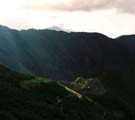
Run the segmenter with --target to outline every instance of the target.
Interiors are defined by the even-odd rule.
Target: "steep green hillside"
[[[86,120],[89,118],[92,120],[98,120],[99,118],[103,119],[102,117],[103,111],[99,106],[95,104],[95,102],[87,100],[87,99],[78,93],[65,86],[65,85],[55,81],[46,79],[44,78],[34,78],[30,76],[25,76],[12,71],[2,66],[0,68],[0,119],[3,120]]]
[[[58,81],[50,80],[46,78],[35,78],[31,76],[27,75],[23,75],[10,70],[4,66],[0,66],[0,120],[134,120],[134,108],[129,101],[124,101],[124,99],[118,99],[122,96],[117,96],[120,94],[114,94],[114,88],[107,89],[109,88],[104,88],[101,82],[97,79],[87,79],[79,78],[73,82],[63,81]]]

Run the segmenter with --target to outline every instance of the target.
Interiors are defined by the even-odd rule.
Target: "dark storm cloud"
[[[120,12],[130,13],[132,13],[130,14],[135,13],[135,0],[71,0],[71,1],[67,3],[66,0],[63,0],[63,2],[59,2],[54,4],[52,3],[54,2],[46,4],[45,3],[41,3],[32,5],[28,5],[27,8],[32,9],[45,10],[49,10],[66,11],[90,11],[104,9],[111,9],[115,8],[116,10]]]

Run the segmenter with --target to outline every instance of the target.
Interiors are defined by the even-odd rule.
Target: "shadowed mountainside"
[[[97,33],[73,33],[75,32],[68,33],[60,31],[46,30],[33,30],[35,29],[17,31],[0,25],[0,63],[10,68],[19,72],[25,73],[29,73],[38,76],[46,76],[53,79],[66,80],[73,80],[79,76],[82,77],[90,77],[96,74],[102,74],[107,72],[110,73],[119,73],[126,74],[127,70],[130,63],[130,56],[128,53],[128,48],[117,40],[109,38],[107,36]]]
[[[135,82],[135,58],[134,51],[135,53],[134,45],[135,35],[128,36],[124,36],[114,39],[108,38],[107,36],[97,33],[73,33],[75,32],[68,33],[60,31],[46,30],[33,30],[35,29],[17,31],[0,25],[0,63],[3,65],[0,65],[0,97],[1,95],[0,104],[0,119],[17,120],[31,120],[29,119],[38,120],[70,120],[87,120],[88,118],[92,120],[134,120],[135,112],[135,92],[134,88]],[[18,72],[30,74],[34,75],[35,77],[28,75],[18,73]],[[49,78],[36,78],[38,76],[48,77]],[[10,67],[9,69],[5,67],[4,66]],[[11,70],[19,71],[15,72]],[[55,80],[47,79],[50,78]],[[81,78],[76,79],[77,77]],[[90,78],[92,79],[85,79]]]

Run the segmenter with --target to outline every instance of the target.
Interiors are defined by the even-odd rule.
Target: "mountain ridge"
[[[91,34],[95,33],[100,34],[112,39],[116,39],[123,36],[134,36],[135,34],[129,34],[123,35],[125,34],[121,35],[120,35],[114,38],[107,35],[103,33],[97,32],[89,32],[77,31],[79,32],[70,31],[73,33],[93,33]],[[0,29],[2,27],[12,30],[18,31],[22,31],[35,30],[35,31],[42,30],[46,30],[47,28],[36,29],[36,28],[20,29],[21,30],[19,30],[15,28],[13,28],[0,24]],[[56,27],[61,28],[61,27],[56,26]],[[56,30],[51,30],[54,31]],[[52,25],[51,27],[53,27]],[[49,26],[48,28],[50,28]],[[58,32],[59,32],[59,31],[58,30]],[[64,31],[63,30],[63,32],[64,32]]]
[[[19,120],[28,120],[32,119],[39,120],[67,120],[71,119],[78,120],[89,120],[87,119],[96,120],[128,120],[126,119],[134,120],[135,114],[135,92],[134,88],[135,82],[135,62],[134,35],[130,37],[126,36],[121,38],[113,39],[98,33],[87,33],[83,32],[75,33],[76,32],[67,33],[62,31],[46,30],[25,30],[19,31],[6,28],[0,28],[0,93],[1,97],[0,102],[0,119]],[[21,73],[28,73],[26,75]]]
[[[67,33],[63,31],[47,30],[34,30],[36,29],[25,30],[17,31],[19,30],[9,29],[4,27],[0,27],[0,63],[7,66],[11,69],[13,69],[19,72],[25,73],[29,73],[38,76],[47,76],[56,79],[74,79],[77,77],[89,77],[93,74],[93,70],[89,70],[96,66],[97,72],[106,71],[119,71],[124,68],[125,69],[127,68],[129,61],[129,57],[127,47],[116,40],[108,37],[100,33],[95,33],[75,32]]]

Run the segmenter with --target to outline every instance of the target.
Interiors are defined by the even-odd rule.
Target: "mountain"
[[[45,29],[58,31],[70,32],[71,31],[57,26],[52,26]]]
[[[95,112],[99,109],[100,111],[100,107],[89,101],[84,98],[78,98],[78,96],[69,91],[65,89],[65,86],[61,84],[61,85],[55,81],[53,81],[43,78],[35,78],[31,76],[28,76],[20,74],[9,69],[1,65],[0,68],[0,98],[1,96],[0,103],[0,119],[3,120],[61,120],[74,119],[78,120],[80,119],[87,120],[87,116],[88,117],[94,120],[98,119],[98,117],[101,117],[102,111],[101,109],[101,113]],[[95,115],[89,114],[89,112],[91,112],[95,113]],[[83,108],[81,111],[79,107]],[[86,114],[82,113],[85,112]],[[89,105],[89,107],[86,106]]]
[[[77,90],[73,87],[71,88],[72,83],[68,86],[67,87],[63,80],[63,82],[56,81],[45,78],[36,78],[32,76],[21,74],[13,71],[7,68],[2,65],[0,65],[0,98],[1,96],[0,103],[0,119],[3,120],[89,120],[87,119],[94,120],[126,120],[128,119],[133,120],[135,114],[134,109],[133,107],[133,111],[130,107],[130,103],[126,101],[123,102],[121,96],[116,96],[118,95],[113,96],[113,94],[108,94],[109,91],[106,89],[107,94],[95,94],[97,95],[91,94],[91,90],[87,90],[87,94],[89,93],[89,95],[85,95],[74,90]],[[81,84],[83,87],[85,90],[88,86],[91,87],[91,81],[94,81],[94,79],[83,79],[79,78],[79,79],[75,81],[73,85],[78,86],[80,86],[80,90],[81,88]],[[113,92],[113,90],[111,87],[111,92]],[[93,90],[92,93],[94,92]]]
[[[83,77],[88,78],[95,75],[100,74],[109,73],[120,74],[124,75],[127,71],[129,69],[130,57],[128,52],[128,48],[117,40],[113,39],[101,34],[97,33],[87,33],[79,32],[77,33],[73,32],[69,33],[61,31],[47,30],[36,30],[32,29],[28,30],[21,30],[21,31],[10,29],[4,26],[0,26],[0,63],[8,67],[13,70],[23,73],[31,74],[35,76],[39,76],[48,77],[57,80],[73,80],[79,77]]]
[[[119,41],[118,42],[122,44],[126,47],[127,47],[130,55],[133,56],[134,56],[135,50],[135,46],[134,48],[135,44],[135,35],[125,35],[121,36],[115,39]]]
[[[88,33],[80,32],[76,33],[74,32],[68,33],[63,31],[47,30],[37,30],[31,29],[18,31],[4,26],[0,26],[0,98],[0,119],[3,120],[7,119],[11,120],[80,120],[134,120],[135,116],[135,66],[134,43],[135,37],[134,35],[126,36],[121,36],[115,39],[110,38],[100,33]]]

